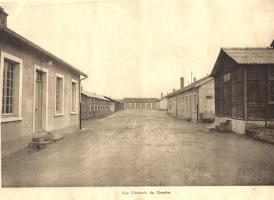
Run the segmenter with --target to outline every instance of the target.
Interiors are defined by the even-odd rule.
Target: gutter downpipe
[[[81,81],[87,79],[87,77],[85,77],[81,79],[80,77],[79,86],[79,125],[80,131],[82,129],[81,114],[82,114],[81,107]]]

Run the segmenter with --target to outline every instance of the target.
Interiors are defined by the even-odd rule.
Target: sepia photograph
[[[157,195],[165,195],[171,193],[164,187],[181,186],[274,186],[274,25],[274,0],[214,0],[202,1],[180,0],[115,0],[53,1],[0,1],[0,67],[1,171],[1,188],[58,187],[161,187]],[[141,190],[126,190],[118,195],[133,195],[155,193]]]

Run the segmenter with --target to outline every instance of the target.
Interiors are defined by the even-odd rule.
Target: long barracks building
[[[156,109],[156,101],[159,99],[155,98],[124,98],[123,101],[124,105],[124,109]]]

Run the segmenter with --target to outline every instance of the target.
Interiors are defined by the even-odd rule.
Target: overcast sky
[[[274,0],[268,0],[172,0],[119,0],[77,1],[71,1],[61,2],[52,1],[42,2],[8,2],[2,1],[1,5],[9,15],[8,20],[8,27],[73,65],[89,75],[89,79],[83,82],[84,90],[117,98],[132,97],[159,97],[161,92],[166,93],[179,88],[181,76],[185,77],[185,85],[190,82],[191,70],[198,79],[210,73],[215,62],[221,47],[268,47],[274,38]]]

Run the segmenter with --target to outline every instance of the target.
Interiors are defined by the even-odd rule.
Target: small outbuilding
[[[215,85],[215,99],[216,121],[216,126],[222,123],[227,123],[228,128],[232,131],[236,133],[244,134],[247,128],[254,126],[273,126],[274,112],[274,51],[273,47],[268,47],[266,48],[223,48],[221,49],[211,74],[214,79]]]

